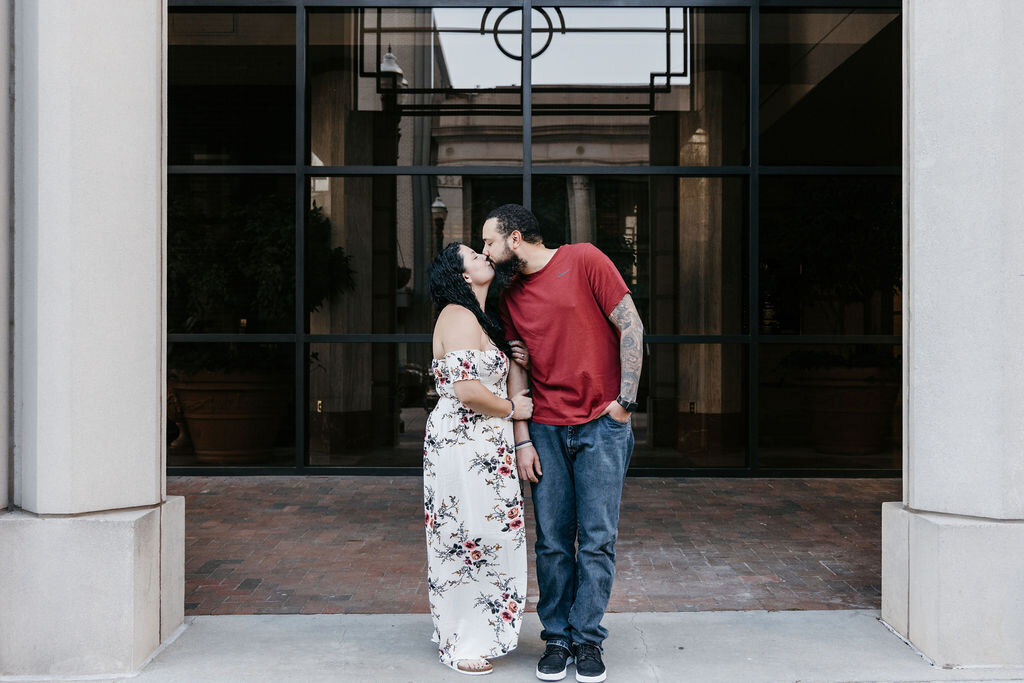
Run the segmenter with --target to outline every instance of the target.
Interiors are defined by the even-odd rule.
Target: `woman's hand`
[[[513,340],[509,342],[512,352],[512,359],[525,370],[529,370],[530,358],[529,352],[524,342],[520,340]]]
[[[516,420],[523,420],[532,418],[533,408],[533,400],[527,395],[530,389],[524,389],[510,398],[514,406],[514,411],[512,418]]]

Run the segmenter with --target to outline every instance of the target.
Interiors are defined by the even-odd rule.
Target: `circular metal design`
[[[550,15],[543,7],[531,8],[541,14],[547,24],[546,32],[547,36],[543,46],[531,55],[534,60],[547,50],[551,43],[556,30],[565,34],[565,21],[560,8],[554,8],[560,22],[560,29],[556,29]],[[508,8],[496,18],[494,26],[490,29],[497,47],[502,53],[511,59],[518,61],[522,61],[522,55],[515,54],[506,49],[500,42],[499,37],[500,26],[506,17],[515,12],[522,12],[522,8]],[[487,17],[493,8],[486,8],[481,20],[480,33],[483,34],[487,32],[486,23]]]

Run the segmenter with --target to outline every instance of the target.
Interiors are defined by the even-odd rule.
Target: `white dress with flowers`
[[[427,419],[424,452],[424,494],[430,606],[440,660],[450,666],[463,659],[495,658],[516,648],[525,603],[527,568],[522,498],[516,469],[511,421],[478,413],[466,408],[453,393],[456,381],[476,379],[497,396],[507,397],[508,358],[499,349],[455,351],[432,363],[439,402]]]

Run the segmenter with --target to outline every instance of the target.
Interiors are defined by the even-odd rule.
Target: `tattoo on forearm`
[[[620,331],[620,359],[621,371],[620,394],[629,401],[635,401],[643,362],[643,326],[636,308],[631,296],[627,294],[611,313],[609,317],[611,321]]]

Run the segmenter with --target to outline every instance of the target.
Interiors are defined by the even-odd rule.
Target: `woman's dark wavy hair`
[[[465,270],[459,242],[452,242],[438,253],[430,267],[430,293],[438,315],[447,304],[454,304],[466,308],[472,312],[493,343],[511,358],[511,349],[505,338],[503,327],[496,316],[481,309],[470,285],[462,276]]]

